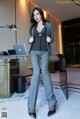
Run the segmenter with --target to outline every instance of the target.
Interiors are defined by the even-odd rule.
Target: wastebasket
[[[25,77],[23,76],[18,76],[16,79],[16,93],[21,93],[25,92]]]

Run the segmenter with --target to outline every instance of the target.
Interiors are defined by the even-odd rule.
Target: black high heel
[[[33,113],[29,112],[29,115],[34,118],[36,118],[36,113],[35,112]]]
[[[54,114],[55,112],[56,114],[57,106],[58,105],[54,105],[54,109],[53,110],[49,110],[48,114],[46,115],[50,116]]]

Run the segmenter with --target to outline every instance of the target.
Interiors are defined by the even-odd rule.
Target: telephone
[[[5,51],[1,51],[0,54],[0,55],[4,55],[4,56],[9,54]]]

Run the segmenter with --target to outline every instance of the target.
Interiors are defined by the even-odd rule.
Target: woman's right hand
[[[35,40],[33,39],[35,38],[31,37],[30,36],[29,43],[31,43]]]

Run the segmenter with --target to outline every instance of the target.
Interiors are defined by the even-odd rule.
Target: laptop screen
[[[16,51],[16,55],[28,56],[26,55],[28,55],[26,47],[24,43],[19,43],[21,44],[14,44],[13,47],[15,50]]]
[[[14,49],[9,49],[8,52],[9,55],[16,55],[16,53]]]

